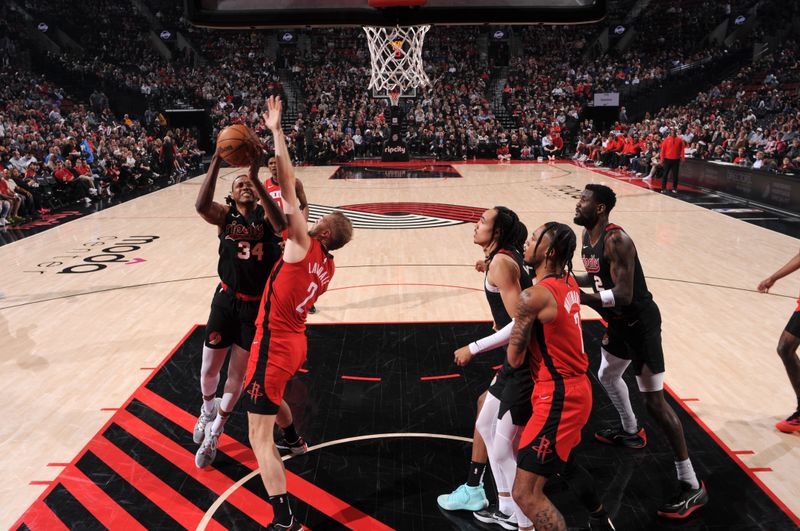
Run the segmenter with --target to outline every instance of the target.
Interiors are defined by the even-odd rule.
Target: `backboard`
[[[413,25],[429,24],[442,25],[525,24],[565,24],[594,22],[604,18],[606,11],[606,0],[494,0],[484,1],[462,0],[383,0],[379,1],[359,0],[185,0],[187,20],[198,26],[225,28],[338,27]],[[370,3],[392,4],[394,7],[374,8]]]

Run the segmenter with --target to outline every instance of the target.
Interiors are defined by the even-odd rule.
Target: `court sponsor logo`
[[[449,204],[414,202],[388,202],[386,203],[374,203],[354,204],[335,207],[313,204],[309,205],[309,221],[313,222],[327,214],[336,211],[340,211],[350,219],[356,229],[422,229],[453,226],[468,223],[476,223],[486,209],[482,208]]]
[[[101,236],[88,241],[60,255],[53,256],[51,260],[38,263],[35,270],[27,270],[22,272],[43,274],[47,273],[66,274],[74,274],[91,273],[103,270],[112,264],[127,264],[131,259],[128,255],[139,250],[145,245],[151,243],[161,237],[153,235],[133,235],[131,236]]]

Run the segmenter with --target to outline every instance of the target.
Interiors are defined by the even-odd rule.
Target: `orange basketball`
[[[219,133],[217,141],[217,148],[222,158],[229,164],[233,166],[250,166],[253,154],[247,140],[255,136],[247,126],[240,124],[235,124],[225,128]]]

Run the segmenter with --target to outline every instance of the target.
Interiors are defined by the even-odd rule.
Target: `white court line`
[[[417,433],[389,433],[365,435],[346,438],[330,441],[309,447],[307,453],[332,446],[354,442],[368,440],[390,438],[431,438],[452,440],[472,443],[472,438],[443,434]],[[259,474],[259,469],[256,469],[242,478],[232,485],[224,492],[220,496],[208,509],[195,530],[199,531],[204,531],[216,511],[226,500],[230,495],[252,478]],[[282,457],[282,461],[286,461],[296,456],[290,454]]]

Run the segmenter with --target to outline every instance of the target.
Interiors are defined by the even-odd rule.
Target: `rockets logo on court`
[[[486,208],[481,208],[457,205],[434,203],[402,202],[390,203],[374,203],[354,204],[334,207],[313,204],[309,204],[309,221],[313,222],[327,214],[336,211],[340,211],[350,219],[353,224],[354,228],[367,229],[421,229],[451,226],[468,223],[476,223]]]

